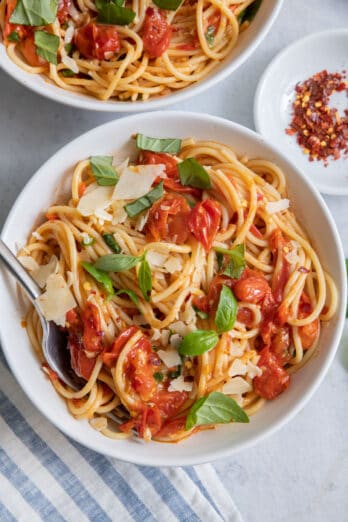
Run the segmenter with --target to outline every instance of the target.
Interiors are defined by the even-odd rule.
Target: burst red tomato
[[[161,361],[157,355],[152,349],[150,341],[144,336],[142,336],[129,353],[127,360],[126,375],[133,388],[138,394],[141,400],[145,402],[149,401],[151,399],[157,388],[157,383],[153,375],[161,364]]]
[[[96,357],[88,358],[82,344],[78,341],[77,337],[73,336],[69,336],[68,348],[70,349],[71,365],[76,374],[81,377],[87,380],[90,378],[96,362]]]
[[[267,281],[262,273],[255,270],[250,269],[246,268],[243,273],[240,279],[236,283],[234,287],[234,293],[238,300],[243,301],[250,303],[259,304],[263,301],[267,294],[271,294],[271,289]]]
[[[144,50],[149,54],[150,58],[156,58],[162,55],[166,51],[169,46],[172,32],[172,30],[166,19],[165,14],[161,11],[148,6],[142,30],[142,35]]]
[[[270,349],[272,353],[276,356],[282,367],[290,360],[291,356],[289,351],[290,341],[290,328],[287,324],[287,326],[281,327],[276,328],[274,333],[271,339],[271,345]]]
[[[209,251],[211,247],[219,228],[221,219],[221,205],[216,201],[207,199],[195,205],[190,215],[188,225],[191,232],[195,237],[203,246],[206,251]]]
[[[107,351],[103,352],[102,357],[103,363],[107,366],[111,368],[116,362],[122,350],[127,343],[130,338],[138,331],[138,327],[132,326],[125,330],[116,338],[111,346]]]
[[[303,349],[305,350],[311,347],[313,343],[317,337],[319,333],[319,319],[316,319],[307,325],[301,326],[298,328],[298,332],[301,339]],[[312,306],[309,297],[303,292],[301,296],[299,307],[298,316],[299,320],[309,316],[312,312]]]
[[[7,0],[6,5],[6,11],[4,31],[4,37],[6,42],[8,37],[13,31],[17,33],[20,39],[27,35],[31,33],[31,28],[23,25],[18,25],[10,23],[10,18],[17,4],[17,0]]]
[[[101,328],[100,315],[97,307],[91,303],[88,303],[84,309],[81,314],[83,325],[83,330],[82,341],[84,348],[87,352],[92,352],[99,353],[103,351],[103,332]]]
[[[23,39],[19,44],[19,48],[25,59],[30,66],[35,67],[40,67],[46,65],[47,61],[43,58],[38,55],[36,51],[36,48],[33,34],[30,34]]]
[[[218,275],[213,278],[210,284],[207,296],[195,296],[192,301],[194,306],[195,306],[200,310],[204,312],[208,313],[213,310],[216,310],[221,291],[222,285],[225,285],[232,289],[235,283],[236,282],[227,276],[222,275]]]
[[[144,150],[140,152],[138,159],[138,164],[142,165],[153,164],[161,164],[165,166],[165,172],[169,178],[178,178],[179,174],[178,173],[177,162],[175,158],[165,153],[156,153],[149,151]]]
[[[62,24],[66,22],[69,17],[69,10],[72,5],[72,0],[59,0],[58,5],[58,14],[57,14],[59,22]]]
[[[263,398],[270,400],[274,399],[288,387],[290,382],[290,376],[286,371],[279,363],[277,358],[268,348],[264,348],[260,353],[260,358],[258,365],[262,370],[262,375],[258,376],[253,379],[253,385],[255,392]]]
[[[181,432],[185,430],[186,422],[186,417],[180,417],[176,419],[172,419],[164,423],[163,427],[155,434],[159,438],[165,438],[169,437],[170,439],[174,434],[174,436]]]
[[[188,221],[191,210],[185,198],[179,195],[169,194],[165,194],[162,198],[155,203],[150,210],[148,220],[146,224],[146,232],[156,241],[164,240],[180,244],[184,243],[189,237]]]
[[[107,53],[114,53],[119,51],[121,47],[119,35],[116,26],[101,24],[89,23],[77,31],[75,38],[75,44],[80,53],[86,58],[103,60],[108,59]]]

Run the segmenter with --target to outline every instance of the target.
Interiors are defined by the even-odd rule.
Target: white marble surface
[[[270,438],[236,457],[216,463],[216,468],[223,478],[247,522],[303,522],[348,521],[348,421],[346,401],[348,396],[348,327],[346,331],[332,368],[314,398],[292,422]],[[119,116],[85,112],[62,106],[31,93],[0,71],[0,155],[1,159],[0,224],[1,227],[20,189],[41,164],[61,146],[84,131]],[[271,32],[252,57],[231,77],[209,92],[172,108],[206,112],[224,117],[253,128],[252,106],[255,89],[260,75],[275,54],[294,40],[312,32],[338,27],[346,27],[348,23],[348,0],[285,0],[283,9]],[[348,228],[347,197],[325,197],[335,218],[348,256]]]

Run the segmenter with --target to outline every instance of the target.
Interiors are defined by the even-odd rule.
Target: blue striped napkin
[[[233,501],[212,466],[208,464],[183,468],[156,468],[135,466],[102,456],[80,445],[64,435],[46,420],[28,400],[11,374],[0,350],[0,469],[2,476],[0,490],[0,522],[15,521],[35,522],[41,520],[52,522],[70,521],[79,522],[90,520],[96,522],[117,521],[121,522],[134,521],[218,521],[243,522]]]

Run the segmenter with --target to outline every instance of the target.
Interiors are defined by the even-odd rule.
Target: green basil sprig
[[[132,9],[122,7],[122,3],[113,1],[97,0],[96,2],[96,6],[98,10],[98,16],[97,21],[101,23],[107,24],[120,25],[127,25],[134,21],[136,14]]]
[[[214,37],[215,31],[215,27],[211,25],[209,26],[208,26],[206,34],[205,32],[205,37],[207,41],[209,47],[212,48],[214,44],[215,35]]]
[[[34,32],[34,40],[36,49],[36,53],[50,63],[57,65],[57,54],[60,43],[60,39],[59,36],[48,33],[44,31],[38,31],[38,30]]]
[[[191,332],[184,337],[180,345],[178,350],[181,355],[191,356],[200,355],[214,348],[218,342],[219,338],[217,333],[213,330],[196,330]]]
[[[217,253],[229,256],[229,261],[224,270],[223,274],[235,279],[239,279],[244,270],[246,264],[245,259],[245,248],[244,244],[240,244],[230,250],[220,247],[215,247],[214,249]]]
[[[34,26],[44,26],[53,23],[56,19],[58,7],[58,0],[47,0],[43,1],[39,0],[18,0],[15,8],[10,18],[10,23],[15,24]]]
[[[217,309],[215,317],[215,322],[217,329],[219,333],[230,331],[234,326],[237,314],[238,303],[231,289],[225,285],[222,285]]]
[[[86,271],[99,283],[103,286],[109,296],[113,295],[114,294],[113,283],[110,277],[104,272],[98,269],[90,263],[86,262],[82,262],[81,264]]]
[[[182,140],[173,138],[164,138],[166,139],[149,137],[138,133],[136,137],[136,145],[138,149],[151,151],[154,152],[159,152],[172,154],[176,154],[180,152]]]
[[[159,7],[161,9],[174,11],[178,9],[178,8],[182,2],[182,0],[153,0],[153,3]]]
[[[89,158],[92,171],[98,185],[103,186],[112,186],[117,184],[118,180],[118,175],[116,171],[112,165],[113,157],[111,156],[93,156]]]
[[[164,193],[163,186],[163,180],[157,186],[143,196],[137,199],[131,203],[125,205],[124,208],[128,215],[131,218],[136,216],[145,210],[151,207],[153,203],[162,197]]]
[[[107,254],[97,259],[94,266],[98,269],[107,272],[119,272],[129,270],[134,267],[142,260],[142,256],[134,256],[122,254]]]
[[[241,24],[246,21],[247,21],[251,22],[255,17],[261,5],[262,1],[263,0],[256,0],[241,12],[238,18],[239,23]]]
[[[128,296],[135,305],[138,305],[138,298],[136,294],[131,290],[129,289],[121,289],[116,292],[115,293],[116,296],[121,296],[124,294],[128,295]]]
[[[145,257],[141,261],[138,272],[138,277],[139,287],[146,301],[150,301],[151,294],[152,288],[152,278],[151,269],[149,264]]]
[[[113,235],[114,234],[110,234],[106,233],[102,236],[104,241],[111,250],[117,254],[121,253],[121,248],[116,241]]]
[[[179,175],[182,185],[186,186],[190,186],[201,189],[211,189],[211,183],[210,178],[206,170],[198,163],[196,159],[192,158],[187,158],[182,162],[178,164]]]
[[[20,36],[18,32],[16,31],[12,31],[7,37],[8,41],[15,42],[19,42],[20,40]]]
[[[232,421],[244,423],[249,423],[249,417],[241,407],[237,404],[235,400],[219,392],[211,392],[210,394],[197,400],[190,409],[186,421],[186,430],[189,430],[196,426],[214,424],[228,423]]]

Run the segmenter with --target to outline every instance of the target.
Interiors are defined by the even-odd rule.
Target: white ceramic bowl
[[[245,425],[237,424],[224,425],[198,434],[178,444],[164,444],[152,442],[145,445],[133,440],[119,441],[110,440],[91,428],[86,421],[77,421],[68,412],[65,404],[44,376],[30,346],[25,330],[19,326],[22,315],[14,282],[4,271],[0,271],[1,319],[0,333],[2,346],[9,365],[24,391],[40,411],[63,432],[79,442],[101,453],[123,460],[139,464],[156,466],[175,465],[192,465],[231,455],[255,443],[281,426],[298,412],[310,398],[327,371],[334,356],[343,328],[346,298],[345,264],[339,237],[334,223],[321,196],[292,164],[271,145],[267,144],[264,139],[252,131],[220,118],[192,113],[171,112],[145,113],[110,122],[83,135],[67,145],[46,162],[23,189],[9,215],[2,233],[3,239],[14,252],[17,246],[25,243],[38,217],[56,198],[64,177],[69,177],[75,164],[81,159],[91,155],[112,153],[129,146],[131,133],[138,132],[161,137],[169,135],[175,137],[192,136],[198,139],[214,139],[232,146],[238,154],[265,158],[276,162],[287,174],[290,196],[298,218],[308,231],[324,266],[332,275],[340,292],[339,307],[335,318],[323,327],[317,353],[306,366],[293,377],[292,386],[277,399],[269,403]]]
[[[111,112],[136,112],[157,109],[179,102],[196,95],[211,87],[231,74],[249,57],[269,31],[281,8],[283,0],[263,0],[257,15],[248,29],[240,35],[236,46],[228,58],[220,64],[202,81],[164,97],[156,98],[145,101],[130,102],[110,101],[104,102],[89,96],[69,92],[49,83],[46,77],[27,73],[15,65],[7,55],[4,45],[0,44],[0,67],[16,80],[33,91],[55,101],[68,105],[83,109]]]
[[[271,142],[276,143],[283,151],[306,175],[317,187],[322,193],[336,195],[348,195],[348,159],[342,155],[341,159],[335,161],[330,160],[327,168],[322,161],[309,162],[308,157],[297,144],[295,136],[289,136],[284,132],[291,122],[292,105],[295,95],[294,89],[297,83],[306,80],[314,74],[325,69],[329,72],[340,72],[348,70],[348,29],[336,29],[309,35],[293,43],[277,55],[265,70],[259,82],[255,96],[254,107],[254,120],[256,129]],[[341,114],[348,107],[346,92],[332,95],[331,103]]]

